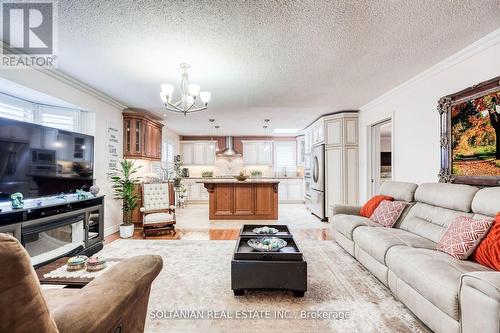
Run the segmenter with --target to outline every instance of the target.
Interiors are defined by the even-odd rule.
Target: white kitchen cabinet
[[[183,179],[183,184],[186,188],[187,192],[187,200],[191,202],[209,201],[208,200],[208,192],[202,183],[197,183],[195,179],[185,179],[187,178]]]
[[[296,179],[279,179],[280,182],[278,186],[278,198],[280,203],[299,203],[304,202],[303,187],[303,179],[300,178]]]
[[[319,119],[313,124],[311,129],[312,133],[312,146],[314,146],[320,144],[324,142],[324,126],[323,119]]]
[[[273,160],[272,156],[273,148],[273,141],[242,141],[243,151],[243,165],[272,165]]]
[[[288,188],[287,197],[288,201],[293,201],[295,202],[300,201],[298,202],[303,201],[303,180],[301,179],[291,179],[289,180],[288,181]]]
[[[215,142],[211,141],[185,141],[180,143],[181,147],[181,160],[184,165],[214,165],[215,161]]]
[[[192,165],[194,161],[193,160],[193,143],[181,143],[181,159],[183,164],[186,165]]]
[[[305,137],[303,136],[297,138],[297,166],[304,166],[305,160]]]
[[[206,147],[205,143],[194,143],[193,146],[193,164],[196,165],[204,165],[205,163],[206,157],[205,155]]]

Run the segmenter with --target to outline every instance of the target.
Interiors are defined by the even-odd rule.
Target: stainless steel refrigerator
[[[325,145],[319,145],[314,147],[313,146],[311,157],[312,180],[311,185],[311,192],[310,190],[311,198],[311,212],[322,220],[326,220],[325,217],[325,192],[324,194],[325,186]]]

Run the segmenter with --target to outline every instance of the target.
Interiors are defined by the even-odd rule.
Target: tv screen
[[[0,117],[0,201],[8,201],[12,193],[19,192],[23,194],[24,198],[33,198],[64,193],[74,193],[77,189],[88,190],[92,184],[93,176],[93,161],[94,137],[82,134]]]

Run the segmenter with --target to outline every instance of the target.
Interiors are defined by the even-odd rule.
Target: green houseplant
[[[135,161],[123,160],[120,163],[120,168],[115,169],[110,176],[110,178],[113,184],[112,186],[114,199],[122,201],[123,222],[120,226],[120,237],[125,238],[130,238],[133,234],[133,223],[131,222],[132,212],[138,205],[139,196],[135,190],[136,185],[139,184],[139,178],[137,175],[140,166],[136,167],[133,162]]]

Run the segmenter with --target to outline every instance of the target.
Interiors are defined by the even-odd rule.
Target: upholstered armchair
[[[151,285],[161,270],[163,265],[161,256],[156,255],[142,255],[124,259],[120,264],[110,268],[81,289],[71,288],[42,289],[27,252],[15,238],[9,235],[0,233],[0,332],[35,332],[54,333],[97,332],[109,333],[118,332],[143,332],[144,330]]]
[[[171,206],[169,200],[169,188],[168,183],[151,183],[151,184],[142,184],[142,202],[143,206],[140,210],[143,216],[143,237],[145,238],[150,235],[158,235],[171,232],[175,235],[175,226],[176,222],[175,213],[175,206]]]

